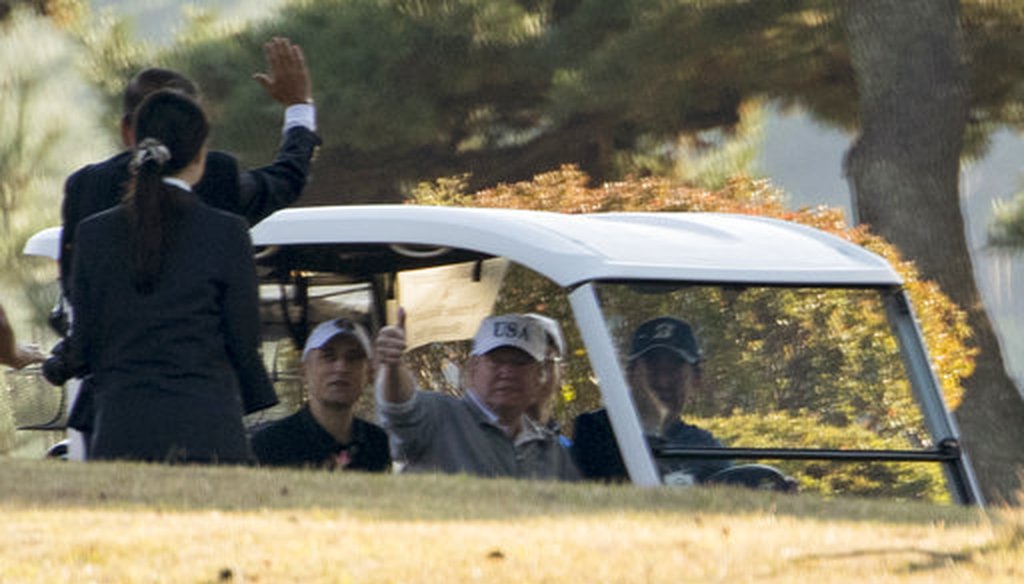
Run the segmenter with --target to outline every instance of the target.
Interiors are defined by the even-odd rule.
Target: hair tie
[[[160,141],[154,138],[146,138],[137,145],[130,165],[132,170],[136,171],[149,161],[153,161],[159,168],[171,159],[171,154],[168,148]]]

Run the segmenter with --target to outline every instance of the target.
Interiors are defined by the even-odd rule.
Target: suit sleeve
[[[301,195],[308,178],[312,159],[317,146],[322,142],[315,132],[301,126],[291,128],[285,133],[276,158],[270,165],[243,171],[239,175],[239,209],[233,211],[247,219],[250,225],[254,225],[274,212],[294,203]]]
[[[96,264],[88,259],[88,252],[73,256],[68,285],[69,299],[73,306],[79,306],[83,308],[75,312],[68,339],[68,345],[63,355],[65,366],[75,377],[84,377],[90,370],[91,365],[89,360],[93,353],[91,338],[95,333],[97,325],[94,321],[96,316],[95,303],[90,285],[91,280],[89,270]],[[85,228],[84,238],[89,241],[89,227]],[[98,243],[91,243],[84,248],[88,250],[92,246],[98,246]],[[83,236],[82,232],[77,236]]]
[[[80,209],[80,200],[83,195],[83,183],[84,169],[71,174],[65,182],[61,211],[62,221],[62,226],[58,261],[60,286],[65,297],[70,299],[73,255],[74,236],[79,222],[84,218]]]
[[[121,199],[128,177],[127,164],[129,152],[122,152],[104,161],[85,166],[72,173],[65,182],[61,209],[62,229],[60,238],[59,269],[62,291],[66,297],[70,298],[70,284],[75,240],[78,224],[92,215],[114,207]]]
[[[227,352],[238,378],[244,413],[250,413],[275,405],[278,400],[259,352],[260,343],[258,282],[249,234],[241,221],[233,222],[229,234],[233,240],[229,244],[231,252],[225,255],[225,286],[223,303],[225,339]]]

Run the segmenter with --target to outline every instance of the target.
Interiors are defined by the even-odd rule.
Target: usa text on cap
[[[474,338],[472,355],[483,355],[494,349],[507,346],[517,348],[524,351],[537,361],[542,361],[546,358],[547,342],[544,331],[537,322],[523,315],[504,315],[488,317],[482,322]]]

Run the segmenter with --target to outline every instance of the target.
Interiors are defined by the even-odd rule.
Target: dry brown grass
[[[1012,582],[1024,580],[1024,513],[1019,509],[977,510],[906,503],[836,500],[727,489],[652,489],[476,480],[465,477],[376,476],[231,468],[199,468],[0,460],[0,505],[4,526],[0,542],[0,583],[71,582],[658,582]]]

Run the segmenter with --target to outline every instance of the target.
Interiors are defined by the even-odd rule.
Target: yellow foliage
[[[846,223],[842,210],[823,206],[788,211],[783,204],[783,193],[767,180],[740,176],[731,178],[723,189],[715,190],[699,189],[656,177],[635,178],[594,186],[586,174],[573,165],[564,165],[558,170],[536,176],[532,181],[501,185],[469,195],[464,192],[466,181],[462,178],[440,180],[435,185],[421,184],[415,192],[411,203],[542,210],[566,213],[588,213],[622,211],[724,212],[766,216],[811,226],[862,246],[886,259],[903,278],[928,347],[948,407],[955,410],[963,396],[962,380],[972,374],[978,350],[966,344],[972,333],[967,323],[967,314],[942,292],[934,282],[921,280],[916,266],[903,258],[896,248],[863,225],[852,227]]]

